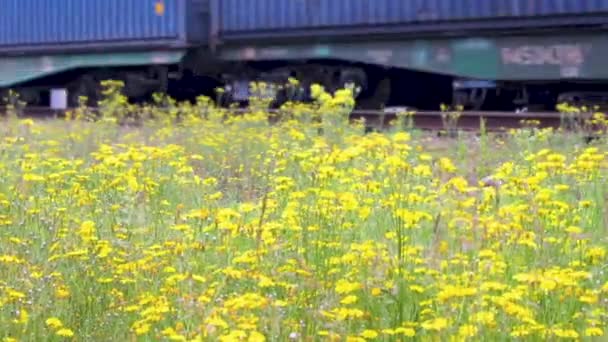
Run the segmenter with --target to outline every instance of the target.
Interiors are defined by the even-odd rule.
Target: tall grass
[[[85,341],[160,340],[187,341],[436,340],[552,340],[556,339],[603,340],[608,317],[606,186],[607,149],[603,138],[586,145],[578,134],[532,128],[516,130],[500,137],[485,132],[481,139],[462,133],[442,140],[400,125],[386,132],[365,134],[361,126],[350,126],[346,118],[354,103],[349,89],[332,95],[314,88],[315,104],[290,104],[274,125],[262,102],[242,116],[231,116],[202,97],[196,105],[178,104],[159,96],[157,105],[138,109],[110,93],[96,122],[86,120],[95,116],[82,107],[67,120],[43,121],[9,118],[0,129],[0,336],[8,341],[72,340]]]

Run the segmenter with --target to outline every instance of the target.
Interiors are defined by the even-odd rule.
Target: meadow
[[[232,117],[203,97],[196,105],[178,104],[158,97],[159,104],[136,108],[110,89],[95,121],[84,106],[64,120],[36,120],[8,117],[0,128],[0,338],[7,341],[485,341],[606,340],[608,319],[608,240],[607,195],[608,147],[604,138],[586,144],[579,133],[529,127],[502,134],[459,135],[454,138],[440,138],[399,124],[387,131],[366,133],[361,125],[349,124],[346,117],[354,102],[349,89],[331,95],[316,87],[314,105],[289,104],[288,115],[270,119],[264,100],[254,101],[246,114]],[[132,124],[129,112],[146,113]]]

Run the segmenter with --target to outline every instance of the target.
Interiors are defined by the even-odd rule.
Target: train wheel
[[[480,110],[484,104],[487,96],[487,89],[481,88],[475,88],[475,89],[455,91],[453,95],[453,106],[461,106],[466,109],[475,110]]]
[[[80,98],[84,96],[87,100],[86,105],[92,107],[96,107],[101,99],[102,94],[101,90],[101,86],[92,75],[86,75],[79,78],[75,81],[68,85],[68,106],[72,107],[76,107],[80,105]]]

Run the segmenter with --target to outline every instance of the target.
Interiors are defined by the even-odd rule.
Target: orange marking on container
[[[155,13],[159,16],[160,16],[164,15],[165,11],[165,5],[163,1],[156,1],[155,4]]]

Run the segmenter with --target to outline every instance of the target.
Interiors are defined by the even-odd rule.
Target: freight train
[[[582,105],[603,105],[608,103],[608,70],[604,61],[608,53],[608,0],[229,0],[0,0],[0,92],[14,89],[27,104],[39,106],[76,105],[80,96],[87,96],[92,104],[101,97],[100,80],[119,79],[125,83],[124,93],[133,101],[145,101],[155,92],[165,92],[179,100],[192,100],[199,95],[213,96],[216,87],[225,87],[222,97],[213,97],[224,103],[245,101],[250,95],[249,82],[260,81],[276,86],[272,93],[278,103],[294,98],[305,100],[310,83],[319,83],[332,90],[351,84],[357,86],[359,107],[374,108],[400,106],[436,110],[440,103],[463,105],[467,109],[508,110],[521,108],[553,110],[559,101]],[[300,80],[300,87],[287,91],[281,87],[290,77]],[[63,101],[55,99],[53,94],[64,94]]]

